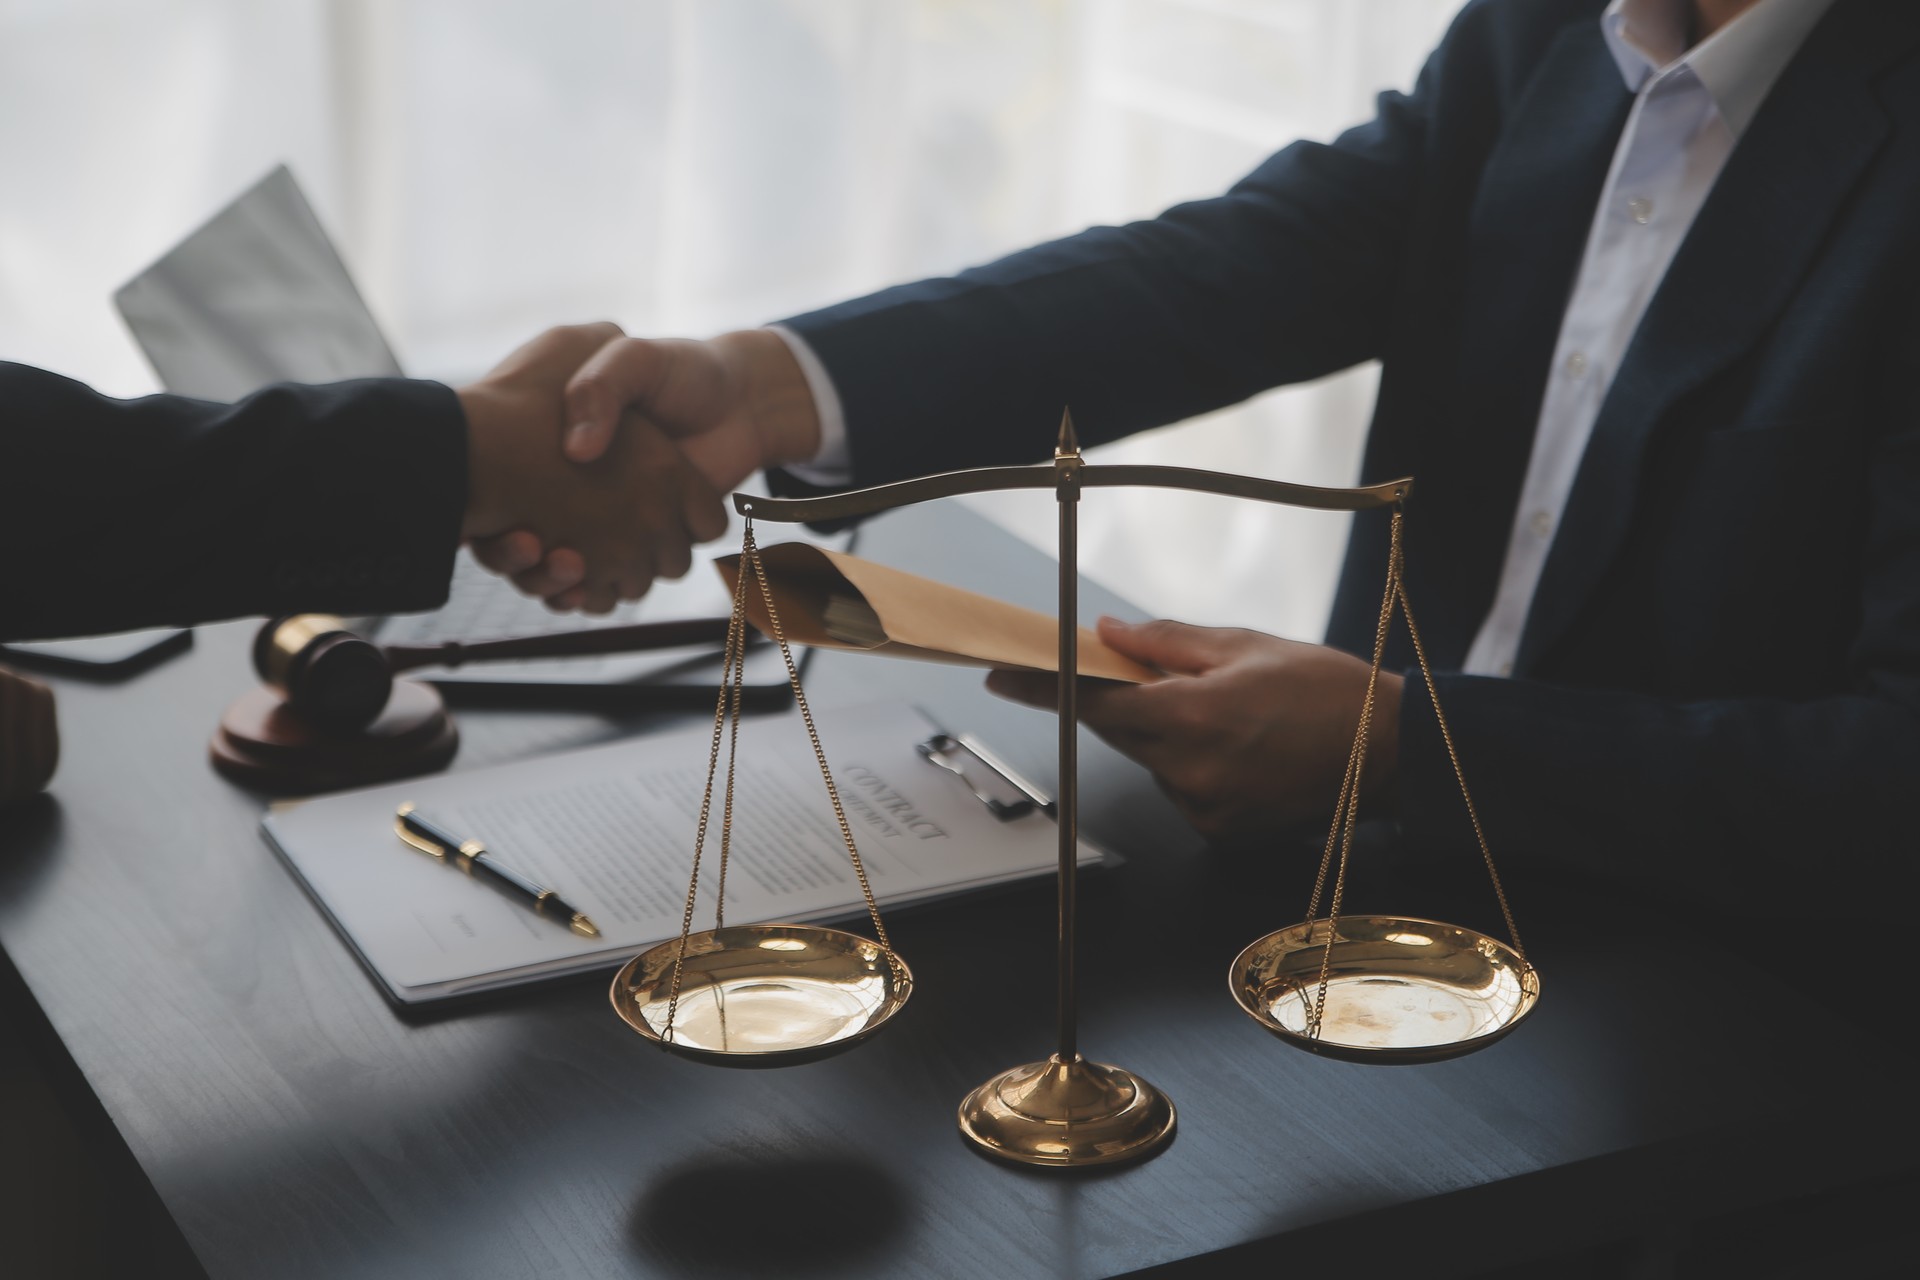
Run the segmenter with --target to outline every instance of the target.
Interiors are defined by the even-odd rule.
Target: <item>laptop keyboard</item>
[[[703,559],[680,580],[656,582],[642,600],[621,603],[606,615],[555,613],[484,568],[463,547],[457,558],[447,603],[433,612],[391,616],[380,623],[377,634],[383,643],[420,644],[457,640],[466,642],[549,634],[638,623],[728,615],[732,604],[718,573]]]

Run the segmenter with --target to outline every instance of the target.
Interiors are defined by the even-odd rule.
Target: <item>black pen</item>
[[[586,915],[564,901],[553,891],[537,884],[522,874],[503,865],[478,840],[464,839],[418,813],[412,803],[399,805],[395,826],[400,838],[412,847],[457,866],[470,875],[478,873],[498,887],[529,905],[538,913],[563,922],[575,932],[588,937],[600,936],[597,928]]]

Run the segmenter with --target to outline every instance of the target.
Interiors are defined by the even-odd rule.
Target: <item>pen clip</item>
[[[396,811],[395,830],[401,840],[413,848],[442,861],[450,861],[471,874],[472,858],[486,851],[478,841],[463,840],[447,832],[437,824],[418,814],[413,803],[402,803]]]
[[[935,734],[916,745],[916,750],[926,761],[959,777],[996,818],[1006,822],[1037,810],[1052,813],[1054,805],[1051,799],[967,734],[954,735],[942,732]],[[997,795],[982,782],[985,775],[997,779],[1012,796]]]
[[[403,842],[417,850],[444,861],[447,851],[446,847],[419,834],[408,824],[408,817],[414,813],[414,806],[410,803],[403,803],[397,810],[394,825],[395,832]]]

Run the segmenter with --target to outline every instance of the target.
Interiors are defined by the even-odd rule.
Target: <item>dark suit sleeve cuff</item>
[[[313,421],[298,450],[300,463],[282,471],[290,489],[280,511],[268,519],[278,528],[264,542],[276,549],[263,580],[267,612],[387,613],[426,610],[446,602],[467,499],[467,438],[464,414],[453,390],[435,382],[367,379],[319,388],[277,389],[263,394],[296,394],[312,400]]]

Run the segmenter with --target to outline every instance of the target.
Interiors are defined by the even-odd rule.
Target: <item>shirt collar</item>
[[[1703,84],[1735,138],[1742,134],[1775,81],[1833,0],[1761,0],[1691,50],[1685,46],[1690,22],[1690,0],[1612,0],[1601,17],[1602,33],[1630,91],[1638,93],[1652,81],[1685,66]]]

